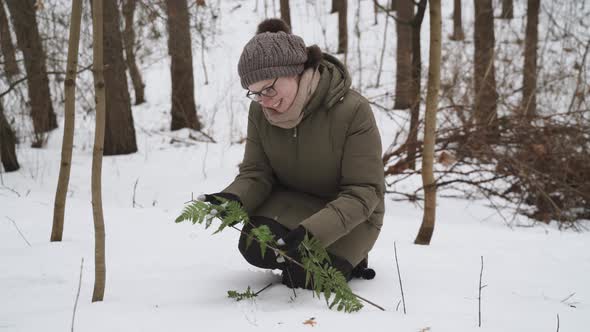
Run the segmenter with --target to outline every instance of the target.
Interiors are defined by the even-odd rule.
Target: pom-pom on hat
[[[257,32],[244,47],[238,63],[238,71],[242,86],[245,90],[250,85],[257,82],[268,79],[272,79],[277,77],[298,75],[302,73],[308,58],[308,51],[302,38],[292,34],[288,25],[284,21],[274,18],[264,20],[258,25]]]

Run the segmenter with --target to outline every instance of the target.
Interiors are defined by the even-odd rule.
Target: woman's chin
[[[284,112],[285,110],[281,108],[283,107],[278,108],[268,107],[267,109],[273,112],[274,113],[275,113],[279,114]]]

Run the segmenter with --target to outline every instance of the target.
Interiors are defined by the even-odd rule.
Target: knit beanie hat
[[[275,18],[262,21],[259,25],[256,34],[244,47],[238,63],[238,71],[242,86],[245,90],[250,85],[257,82],[268,79],[272,79],[277,77],[298,75],[303,72],[305,63],[308,59],[308,51],[302,38],[292,34],[289,27],[284,21]]]

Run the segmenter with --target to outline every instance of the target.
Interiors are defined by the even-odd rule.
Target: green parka
[[[378,236],[383,222],[384,208],[384,171],[381,157],[382,149],[379,132],[368,101],[358,93],[350,89],[351,79],[346,69],[339,60],[325,53],[319,66],[320,80],[317,88],[304,110],[304,117],[298,126],[292,129],[285,129],[271,125],[266,119],[259,104],[253,101],[250,105],[245,153],[237,177],[224,191],[238,196],[249,215],[272,218],[289,229],[302,225],[309,231],[332,253],[345,259],[354,266],[367,256]]]

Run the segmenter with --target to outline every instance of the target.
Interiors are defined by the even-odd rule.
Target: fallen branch
[[[403,290],[403,286],[401,276],[399,267],[397,253],[396,244],[394,241],[394,251],[396,264],[398,276],[400,287],[402,299],[403,307],[404,314],[406,314],[406,310],[405,299]]]
[[[481,293],[482,289],[486,287],[487,285],[482,286],[482,277],[484,264],[483,261],[483,256],[481,256],[481,267],[479,281],[479,287],[478,306],[478,311],[479,325],[477,326],[481,327]]]
[[[132,206],[134,209],[136,205],[142,208],[144,207],[138,203],[136,203],[136,191],[139,179],[140,178],[137,178],[134,184],[133,193],[132,202]]]
[[[254,294],[255,295],[257,296],[259,294],[268,288],[273,285],[273,283],[269,283],[269,284]]]
[[[8,217],[6,217],[7,219],[11,221],[17,230],[20,235],[27,244],[30,248],[31,246],[31,245],[20,230],[15,221],[12,219]]]
[[[15,190],[12,188],[2,185],[2,187],[0,187],[0,189],[5,189],[10,191],[17,195],[19,197],[21,197],[20,193],[19,193]],[[2,178],[1,176],[2,172],[0,172],[0,178]]]
[[[74,326],[76,311],[80,293],[82,279],[83,267],[84,262],[84,258],[82,257],[81,261],[80,272],[79,282],[76,296],[74,305],[73,312],[71,328],[71,332],[74,332]]]

